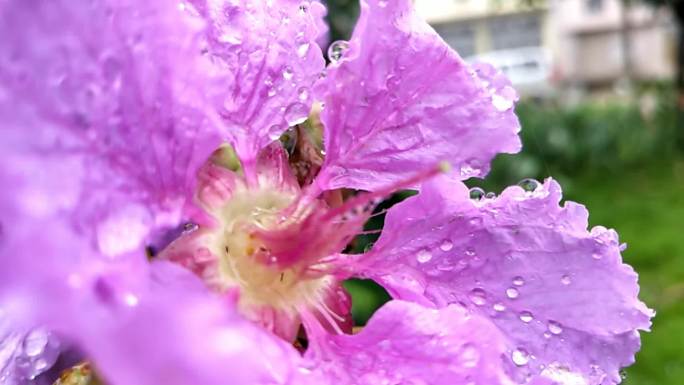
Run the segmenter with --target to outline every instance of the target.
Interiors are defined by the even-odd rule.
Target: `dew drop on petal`
[[[491,100],[493,105],[497,110],[502,112],[506,111],[512,108],[514,104],[514,101],[509,99],[504,96],[495,93],[495,94],[492,95]]]
[[[537,190],[537,189],[541,187],[541,183],[536,180],[531,178],[527,178],[520,181],[517,185],[527,192],[533,192]]]
[[[441,250],[446,252],[451,250],[453,247],[453,243],[449,240],[445,240],[441,243],[440,248]]]
[[[572,281],[569,275],[563,275],[561,278],[561,282],[563,285],[567,285],[571,284]]]
[[[424,249],[422,250],[421,250],[417,253],[416,258],[419,263],[425,263],[429,262],[432,258],[432,254],[428,250]]]
[[[476,288],[470,291],[469,298],[475,305],[481,306],[485,304],[486,304],[486,294],[483,289],[477,288]]]
[[[506,310],[506,306],[504,304],[500,303],[497,303],[493,305],[493,309],[498,312],[502,312]]]
[[[309,96],[310,93],[308,88],[307,87],[303,87],[298,90],[298,97],[300,101],[305,102],[308,100]]]
[[[531,322],[534,318],[532,313],[528,311],[524,311],[520,313],[519,317],[522,322],[527,323]]]
[[[515,276],[512,281],[513,285],[518,286],[523,286],[525,282],[523,278],[520,276]]]
[[[299,7],[299,11],[301,15],[305,15],[307,14],[309,10],[310,4],[308,1],[304,1],[300,3]]]
[[[29,357],[35,357],[40,355],[44,350],[48,343],[49,333],[42,329],[34,329],[24,338],[23,343],[23,349],[25,354]]]
[[[561,334],[563,330],[561,326],[558,322],[553,321],[549,321],[547,326],[548,326],[549,333],[550,332],[555,335],[557,335]]]
[[[284,117],[286,121],[289,126],[293,126],[304,122],[308,118],[309,110],[305,104],[299,103],[294,103],[289,106],[285,111]]]
[[[336,63],[342,59],[345,53],[349,48],[349,42],[344,40],[339,40],[334,42],[329,46],[328,51],[328,58],[332,63]]]
[[[512,353],[511,357],[514,364],[518,366],[522,366],[526,365],[529,361],[529,355],[527,351],[521,348],[516,348]]]
[[[511,287],[511,288],[506,289],[506,294],[509,299],[514,299],[518,297],[519,295],[519,291],[516,289]]]
[[[600,260],[602,257],[603,256],[599,253],[593,253],[592,256],[592,258],[596,260]]]
[[[469,193],[470,199],[478,201],[484,198],[486,194],[484,190],[483,189],[478,187],[474,187],[469,190]]]
[[[476,253],[474,249],[472,248],[467,248],[465,252],[466,255],[470,257],[472,257],[476,255]]]
[[[300,44],[297,49],[298,56],[301,57],[305,57],[308,52],[310,47],[310,43],[306,42],[301,44]]]
[[[291,66],[287,66],[283,69],[282,74],[282,75],[285,80],[289,80],[293,78],[294,76],[294,71]]]

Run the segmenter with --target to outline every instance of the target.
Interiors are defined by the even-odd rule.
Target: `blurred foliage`
[[[521,135],[524,148],[520,154],[501,155],[494,162],[492,170],[483,187],[493,187],[513,184],[524,178],[534,177],[540,180],[551,175],[572,189],[573,178],[579,175],[604,173],[615,174],[654,160],[672,158],[677,152],[674,138],[677,134],[677,115],[675,106],[670,102],[674,96],[674,89],[668,84],[642,85],[632,101],[618,100],[599,102],[590,99],[569,107],[552,102],[538,103],[528,101],[518,105],[516,110],[522,125]]]

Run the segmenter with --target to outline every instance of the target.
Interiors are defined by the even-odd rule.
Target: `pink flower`
[[[560,187],[552,180],[527,190],[513,186],[496,198],[472,201],[461,180],[486,174],[495,154],[520,150],[519,124],[513,110],[517,97],[506,78],[489,66],[468,67],[412,10],[411,1],[363,0],[361,16],[351,41],[334,43],[328,68],[317,44],[324,7],[318,2],[279,0],[253,1],[194,0],[189,2],[109,0],[87,2],[29,0],[0,4],[0,42],[1,192],[0,271],[0,378],[8,384],[30,381],[54,362],[54,349],[27,350],[24,335],[37,326],[75,345],[109,384],[473,384],[618,383],[620,367],[630,364],[639,346],[638,330],[648,329],[652,312],[637,299],[636,274],[621,261],[616,232],[602,228],[587,229],[587,212],[574,202],[560,206]],[[340,283],[350,277],[373,278],[391,293],[394,299],[379,310],[360,333],[351,334],[350,300]],[[379,242],[365,254],[347,255],[342,250],[362,229],[377,202],[398,189],[415,188],[419,194],[390,209]],[[321,101],[324,153],[318,153],[313,139],[300,126],[292,154],[278,140],[285,131],[306,121],[315,100]],[[27,374],[17,364],[28,358],[41,369]],[[303,330],[308,347],[292,345]],[[348,197],[342,188],[364,190]],[[149,261],[145,246],[156,252]]]

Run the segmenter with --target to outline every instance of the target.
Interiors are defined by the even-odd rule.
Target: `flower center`
[[[282,329],[284,323],[293,325],[286,325],[287,335],[296,332],[294,324],[299,325],[299,315],[309,310],[330,312],[325,303],[332,290],[334,279],[329,276],[313,276],[305,274],[309,266],[304,262],[291,264],[285,267],[278,263],[278,256],[269,249],[255,232],[273,230],[294,224],[301,219],[296,214],[285,218],[283,212],[297,197],[292,193],[268,188],[238,190],[224,205],[212,213],[219,224],[211,231],[210,240],[205,246],[217,258],[213,277],[208,277],[213,286],[223,290],[239,289],[238,307],[245,316],[259,323],[281,323],[281,325],[265,325],[272,329]]]

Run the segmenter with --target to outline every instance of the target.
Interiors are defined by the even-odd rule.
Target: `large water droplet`
[[[484,190],[483,189],[478,187],[474,187],[469,190],[469,195],[471,199],[478,201],[484,198],[486,194]]]
[[[540,182],[536,180],[531,178],[527,178],[520,181],[517,185],[527,192],[533,192],[540,188],[541,187],[541,183]]]
[[[294,70],[290,66],[286,66],[282,71],[282,75],[285,80],[290,80],[293,78],[294,74]]]
[[[329,46],[328,51],[328,56],[329,60],[333,63],[340,61],[343,57],[345,53],[349,48],[349,42],[344,40],[339,40],[334,42]]]
[[[524,277],[519,276],[515,276],[512,281],[513,285],[518,286],[523,286],[525,282],[523,278]]]
[[[521,348],[516,348],[512,353],[511,357],[514,364],[518,366],[522,366],[526,365],[529,361],[529,355],[527,351]]]
[[[432,258],[432,254],[427,250],[423,249],[418,252],[416,258],[419,263],[425,263],[429,262]]]
[[[445,252],[450,251],[453,247],[453,243],[449,240],[445,240],[441,243],[440,248],[441,250]]]
[[[561,334],[563,330],[561,325],[557,322],[553,321],[549,321],[547,326],[548,326],[549,333],[550,332],[555,335],[557,335]]]
[[[511,287],[511,288],[506,289],[506,294],[509,299],[514,299],[518,297],[519,295],[519,291],[516,289]]]
[[[509,99],[502,95],[500,95],[495,93],[491,96],[491,100],[493,105],[497,110],[502,112],[508,110],[512,108],[514,104],[514,101]]]
[[[302,43],[297,47],[297,52],[299,57],[305,57],[308,52],[310,47],[310,43],[306,42]]]
[[[483,289],[477,288],[476,288],[470,291],[469,298],[475,305],[481,306],[485,304],[486,304],[486,294]]]
[[[301,87],[298,91],[298,97],[300,101],[305,102],[308,100],[310,93],[308,88],[306,87]]]
[[[307,106],[301,103],[294,103],[289,106],[286,110],[284,116],[285,120],[289,126],[293,126],[304,122],[308,118],[309,110]]]
[[[522,311],[519,315],[519,317],[522,322],[527,323],[531,322],[534,318],[532,313],[528,311]]]
[[[35,357],[41,354],[44,350],[47,345],[49,336],[48,332],[42,329],[35,329],[28,334],[24,339],[23,344],[23,349],[25,354],[30,357]]]
[[[301,15],[305,15],[307,14],[309,10],[310,4],[308,1],[304,1],[300,3],[299,7],[299,11]]]

